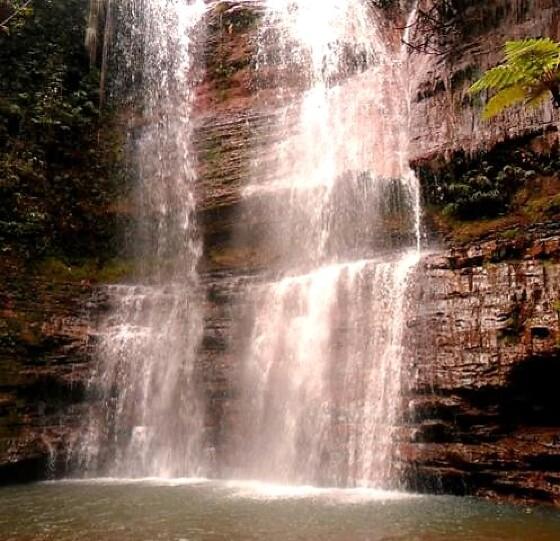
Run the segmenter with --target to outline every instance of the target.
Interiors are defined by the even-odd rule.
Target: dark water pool
[[[307,487],[285,487],[247,482],[210,482],[187,480],[162,481],[158,480],[128,481],[101,480],[58,482],[0,488],[0,541],[210,541],[226,540],[293,541],[468,541],[560,541],[560,512],[547,508],[533,508],[498,505],[482,501],[449,497],[412,496],[369,490],[330,490]]]

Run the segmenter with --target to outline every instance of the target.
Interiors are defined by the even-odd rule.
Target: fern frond
[[[503,89],[509,86],[516,84],[524,78],[525,74],[518,70],[508,65],[501,65],[487,71],[484,75],[469,88],[468,93],[473,94],[486,90],[491,89]]]
[[[486,120],[492,118],[500,113],[505,109],[525,100],[527,96],[527,91],[525,87],[521,85],[514,85],[500,91],[489,100],[483,112],[483,118]]]
[[[543,73],[557,70],[560,65],[560,43],[556,43],[548,38],[524,40],[520,42],[509,42],[506,45],[506,55],[507,65],[514,67],[518,70],[532,76],[537,79]]]
[[[560,57],[560,43],[555,42],[549,38],[530,38],[522,40],[510,41],[506,42],[505,47],[505,53],[506,61],[510,62],[518,60],[520,57],[533,55],[542,58],[555,58]]]
[[[549,92],[556,96],[560,74],[560,44],[549,38],[531,38],[515,41],[508,41],[505,45],[505,63],[489,70],[469,88],[468,93],[473,94],[488,90],[494,90],[498,92],[489,100],[483,113],[483,118],[488,119],[498,114],[504,109],[523,101],[528,105],[536,107],[545,99]],[[560,100],[555,99],[555,104]]]

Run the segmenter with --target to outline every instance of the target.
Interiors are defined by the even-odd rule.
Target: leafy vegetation
[[[444,167],[433,170],[429,167],[419,167],[418,171],[424,188],[424,198],[427,204],[438,209],[445,216],[463,220],[478,220],[492,218],[511,212],[518,193],[526,187],[533,185],[537,178],[553,177],[560,168],[560,159],[556,148],[547,156],[523,147],[522,142],[512,145],[505,143],[495,148],[492,152],[471,157],[459,152],[454,155],[452,160]],[[554,198],[537,203],[542,206],[534,209],[538,214],[554,214]]]
[[[6,33],[10,33],[11,29],[17,29],[21,27],[24,22],[25,17],[32,15],[32,0],[4,0],[4,2],[0,1],[0,32]]]
[[[53,0],[36,0],[32,14],[26,18],[21,27],[10,35],[0,37],[0,111],[2,115],[0,126],[0,144],[13,150],[21,140],[31,141],[46,154],[63,154],[76,147],[77,139],[83,140],[82,133],[98,116],[97,104],[99,79],[97,71],[90,71],[82,44],[83,22],[83,2],[76,0],[68,0],[64,3]]]
[[[495,95],[489,100],[483,112],[483,118],[489,119],[497,115],[507,108],[522,103],[528,106],[535,107],[551,96],[555,107],[560,108],[560,44],[548,38],[528,39],[507,42],[505,46],[505,63],[489,70],[477,81],[473,84],[469,90],[472,95],[489,90],[496,91]]]
[[[10,21],[9,32],[0,32],[0,172],[0,239],[3,253],[21,253],[28,256],[59,254],[73,258],[102,253],[114,243],[107,241],[114,235],[113,218],[108,208],[125,185],[121,169],[114,166],[120,159],[122,144],[118,130],[113,129],[111,116],[101,116],[98,106],[99,72],[90,66],[84,42],[87,1],[79,0],[34,0],[25,13]]]

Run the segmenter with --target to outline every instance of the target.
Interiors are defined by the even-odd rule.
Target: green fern
[[[497,93],[489,100],[483,112],[483,118],[488,119],[494,117],[507,108],[522,102],[526,105],[535,107],[541,104],[547,96],[552,95],[554,106],[560,108],[560,43],[555,42],[549,38],[529,39],[507,42],[504,47],[505,63],[489,70],[469,88],[470,95],[493,89]]]
[[[538,38],[536,39],[530,38],[528,39],[507,42],[505,46],[505,55],[508,62],[516,61],[518,59],[526,59],[533,57],[540,62],[550,62],[557,65],[559,61],[560,45],[549,38]]]
[[[519,84],[515,84],[504,89],[495,94],[488,102],[483,112],[483,118],[489,119],[497,115],[505,109],[526,100],[527,95],[525,87]]]

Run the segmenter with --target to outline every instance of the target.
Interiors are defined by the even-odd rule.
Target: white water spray
[[[245,206],[254,212],[270,216],[269,238],[280,259],[276,276],[269,282],[251,287],[255,311],[252,335],[244,366],[244,417],[237,475],[283,483],[352,486],[394,487],[398,484],[393,470],[394,434],[399,415],[407,280],[419,257],[419,209],[418,184],[407,163],[408,121],[405,51],[393,51],[384,38],[374,14],[363,0],[269,0],[260,42],[260,70],[299,69],[298,85],[279,80],[277,95],[282,108],[274,130],[282,135],[269,153],[255,160],[253,181],[245,191]]]
[[[126,0],[117,4],[117,14],[109,14],[119,23],[113,45],[116,78],[113,82],[117,99],[130,102],[134,108],[134,122],[140,125],[131,132],[131,165],[138,179],[138,206],[141,212],[134,240],[143,269],[141,282],[108,288],[108,298],[113,308],[101,329],[99,350],[100,362],[92,382],[101,395],[92,414],[81,452],[87,472],[124,476],[193,476],[205,473],[210,461],[204,450],[204,405],[198,384],[195,364],[203,330],[202,303],[197,266],[202,250],[194,217],[196,202],[194,196],[195,169],[191,145],[193,92],[196,83],[193,40],[206,7],[203,1],[187,2],[183,0]]]

